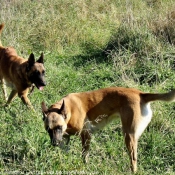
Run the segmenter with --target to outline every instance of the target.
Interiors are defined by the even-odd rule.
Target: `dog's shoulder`
[[[84,93],[71,93],[69,94],[63,98],[65,102],[65,104],[69,104],[67,105],[72,106],[76,104],[80,104],[82,100],[81,100]]]

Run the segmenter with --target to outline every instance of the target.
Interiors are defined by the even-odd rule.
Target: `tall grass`
[[[29,53],[33,52],[37,55],[44,50],[45,58],[46,75],[47,85],[42,92],[35,90],[33,94],[29,97],[36,111],[35,114],[29,110],[21,103],[20,99],[16,98],[8,108],[3,108],[4,101],[1,88],[0,91],[0,112],[1,116],[0,129],[0,173],[5,174],[52,174],[66,173],[73,174],[130,174],[129,165],[129,159],[124,144],[120,121],[115,121],[101,132],[94,135],[92,140],[89,163],[85,166],[81,159],[81,145],[80,140],[76,137],[72,138],[70,147],[68,152],[57,148],[51,147],[49,138],[43,126],[40,104],[43,100],[49,105],[57,101],[68,93],[92,90],[103,87],[116,86],[134,87],[149,92],[164,92],[174,88],[174,82],[175,76],[174,72],[175,66],[174,57],[175,53],[174,48],[175,38],[174,19],[175,21],[174,0],[134,0],[128,1],[104,0],[75,0],[52,0],[48,1],[44,0],[35,1],[29,0],[0,0],[0,22],[5,22],[5,28],[2,34],[1,39],[4,46],[14,46],[20,55],[27,58]],[[174,139],[175,135],[175,120],[174,105],[157,102],[152,105],[154,116],[152,122],[144,133],[140,140],[138,153],[139,170],[137,174],[175,174],[175,153],[174,149],[175,143]]]

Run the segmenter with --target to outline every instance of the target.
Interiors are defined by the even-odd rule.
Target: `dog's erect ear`
[[[47,117],[46,113],[42,112],[43,114],[43,118],[42,118],[43,120],[44,122]]]
[[[61,114],[64,110],[65,106],[64,99],[63,102],[61,106],[60,110]]]
[[[64,99],[60,109],[59,108],[58,113],[63,115],[64,119],[66,119],[66,113],[65,104]]]
[[[41,104],[42,111],[43,115],[43,122],[47,116],[48,108],[47,108],[45,103],[44,100]]]
[[[30,68],[34,65],[35,61],[34,55],[35,54],[31,53],[28,60],[28,68]]]
[[[41,55],[37,61],[36,62],[44,64],[44,54],[42,52]]]

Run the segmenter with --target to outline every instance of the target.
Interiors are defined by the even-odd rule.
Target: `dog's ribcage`
[[[102,129],[114,120],[118,118],[119,118],[120,114],[119,116],[119,113],[116,113],[110,116],[106,115],[107,114],[99,115],[95,120],[94,122],[93,120],[93,122],[87,119],[86,120],[84,125],[84,129],[86,129],[90,131],[92,133],[96,132],[97,131]]]
[[[87,119],[86,120],[83,129],[85,129],[89,131],[91,133],[93,133],[104,128],[106,126],[111,122],[116,119],[121,117],[119,113],[114,113],[113,115],[109,116],[104,114],[97,117],[95,121],[91,121]],[[149,103],[142,105],[141,109],[141,113],[138,120],[136,125],[135,128],[135,132],[134,134],[136,139],[138,139],[141,135],[147,126],[150,122],[152,117],[152,111],[150,107],[150,103]]]

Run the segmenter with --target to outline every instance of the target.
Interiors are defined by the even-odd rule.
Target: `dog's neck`
[[[33,83],[29,80],[28,75],[27,73],[26,75],[26,69],[24,69],[23,65],[26,65],[25,67],[27,67],[27,62],[27,61],[23,63],[22,63],[20,67],[21,68],[18,68],[17,72],[18,72],[20,79],[24,81],[21,82],[24,82],[26,87],[30,88],[31,86],[32,88]],[[27,76],[24,76],[25,75]]]

